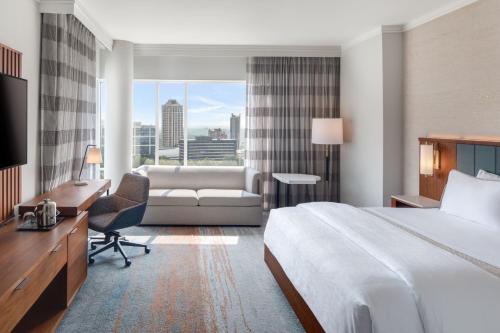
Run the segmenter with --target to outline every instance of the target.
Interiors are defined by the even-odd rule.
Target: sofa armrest
[[[248,192],[256,194],[260,194],[260,184],[261,176],[260,171],[257,170],[246,166],[245,171],[245,190]]]
[[[132,174],[133,173],[146,177],[148,177],[148,169],[147,165],[142,165],[132,170]]]

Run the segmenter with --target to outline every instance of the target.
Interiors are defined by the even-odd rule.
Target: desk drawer
[[[78,224],[68,235],[68,258],[67,281],[67,304],[69,305],[86,278],[87,274],[88,237],[88,217],[84,217]]]
[[[67,260],[67,247],[66,238],[63,238],[50,252],[46,254],[44,259],[29,273],[14,286],[12,286],[12,291],[0,301],[0,332],[10,332],[30,308],[53,279],[64,266]]]

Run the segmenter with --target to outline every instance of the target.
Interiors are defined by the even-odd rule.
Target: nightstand
[[[440,208],[440,201],[435,200],[422,196],[398,195],[392,195],[391,198],[391,206],[397,208]]]

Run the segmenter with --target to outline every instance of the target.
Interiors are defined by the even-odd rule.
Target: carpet
[[[97,256],[93,265],[89,266],[87,279],[61,323],[57,332],[219,332],[304,332],[301,325],[263,260],[263,228],[249,227],[157,227],[146,226],[127,229],[124,233],[129,240],[148,243],[153,251],[146,256],[141,248],[125,248],[133,264],[126,268],[120,255],[111,250]]]

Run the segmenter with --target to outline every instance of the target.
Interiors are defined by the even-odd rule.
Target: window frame
[[[183,117],[183,131],[184,135],[183,137],[185,145],[185,151],[182,166],[188,166],[188,119],[189,105],[188,101],[189,91],[189,84],[196,83],[217,83],[221,84],[228,83],[235,83],[246,84],[247,80],[169,80],[147,79],[133,79],[134,89],[136,82],[145,83],[151,83],[155,84],[155,110],[156,114],[155,119],[155,165],[160,165],[159,161],[160,135],[159,127],[161,122],[161,111],[160,90],[161,84],[168,83],[184,84],[184,94]],[[134,155],[132,152],[131,157],[132,163],[133,165]],[[246,96],[245,98],[245,107],[246,105]],[[134,113],[135,109],[131,111]],[[132,122],[134,121],[132,115]],[[245,115],[246,117],[246,110]]]

